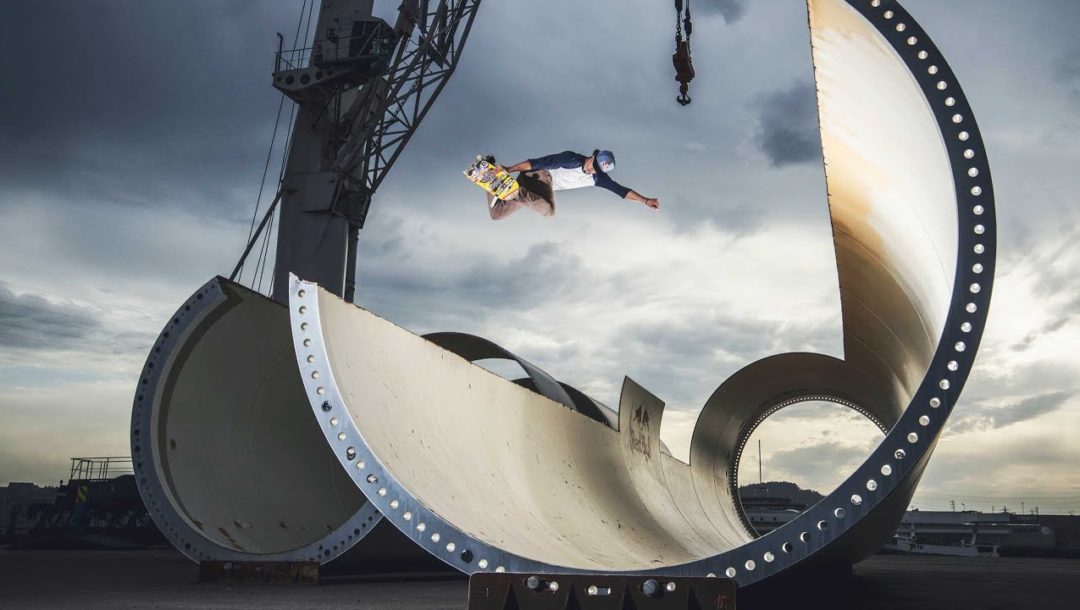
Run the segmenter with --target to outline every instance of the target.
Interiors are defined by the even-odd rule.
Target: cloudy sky
[[[678,107],[670,60],[674,22],[670,0],[544,1],[490,0],[483,5],[459,71],[380,190],[361,238],[357,302],[415,331],[461,330],[489,337],[609,404],[616,404],[622,376],[628,374],[668,402],[663,438],[684,457],[696,413],[714,388],[736,369],[769,354],[806,349],[841,356],[840,309],[816,122],[805,8],[801,0],[696,0],[694,104]],[[69,456],[125,455],[132,390],[148,346],[177,305],[211,276],[228,273],[243,247],[280,98],[268,84],[277,31],[294,32],[300,1],[206,0],[167,3],[93,0],[14,0],[0,6],[0,400],[0,483],[66,479]],[[958,73],[981,123],[996,179],[1001,249],[990,323],[977,367],[914,500],[923,508],[1040,505],[1042,512],[1080,510],[1080,395],[1078,250],[1080,138],[1080,5],[1071,0],[908,0],[904,3],[934,37]],[[553,220],[526,211],[499,223],[489,221],[479,191],[460,177],[461,167],[477,153],[492,152],[507,163],[568,148],[586,152],[600,146],[616,151],[616,179],[664,203],[658,213],[594,189],[560,194]],[[765,477],[791,480],[825,491],[861,462],[879,438],[867,422],[836,408],[808,405],[778,414],[761,428]],[[503,132],[483,132],[461,119],[483,110]],[[376,0],[377,12],[389,18],[398,3]]]

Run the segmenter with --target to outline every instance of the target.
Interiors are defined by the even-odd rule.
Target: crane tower
[[[272,297],[285,303],[289,272],[313,279],[348,301],[353,299],[356,245],[375,192],[455,70],[481,0],[404,0],[393,25],[373,15],[374,0],[322,0],[312,45],[288,50],[278,46],[272,85],[298,105],[279,192],[267,213],[268,217],[281,205]],[[258,231],[249,242],[245,257],[259,236]]]

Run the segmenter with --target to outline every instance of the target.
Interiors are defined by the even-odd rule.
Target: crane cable
[[[683,106],[689,105],[692,101],[689,95],[689,83],[695,76],[692,62],[690,40],[693,28],[692,23],[690,5],[691,0],[674,0],[676,15],[676,31],[675,36],[676,50],[672,57],[673,64],[676,72],[676,80],[680,83],[678,95],[675,100]]]
[[[264,235],[261,252],[257,264],[257,268],[252,280],[253,288],[261,294],[263,281],[268,266],[272,232],[276,216],[276,208],[268,209],[269,225]],[[293,46],[296,47],[301,29],[305,32],[300,49],[306,50],[309,37],[313,37],[313,12],[316,2],[312,0],[304,0],[301,10],[301,15],[294,38]],[[297,108],[294,103],[290,109],[290,114],[287,126],[287,133],[282,154],[280,171],[278,181],[279,192],[275,201],[279,201],[283,193],[285,175],[292,143],[293,130]],[[268,294],[272,294],[276,275],[272,269],[270,276]],[[304,15],[304,6],[307,6],[306,25]],[[313,48],[310,53],[315,53]]]
[[[262,278],[269,259],[268,254],[270,237],[276,214],[276,207],[282,195],[281,186],[284,179],[285,168],[291,143],[292,129],[296,107],[291,105],[289,118],[286,124],[286,133],[278,180],[278,191],[270,205],[261,223],[256,227],[271,159],[276,145],[286,95],[281,92],[269,149],[265,161],[259,189],[250,223],[248,236],[246,242],[247,246],[240,258],[229,279],[243,283],[243,276],[248,256],[256,245],[256,241],[261,237],[258,257],[253,267],[249,287],[261,291]],[[304,31],[304,47],[306,47],[312,24],[314,0],[303,0],[293,41],[293,49],[297,48],[301,31]],[[271,289],[273,285],[273,277],[271,277]],[[307,28],[303,27],[306,21]]]

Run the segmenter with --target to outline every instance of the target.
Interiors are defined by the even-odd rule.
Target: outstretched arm
[[[658,199],[646,197],[631,189],[626,193],[625,199],[642,203],[653,209],[660,209],[660,202]]]
[[[617,183],[606,174],[602,173],[597,175],[596,182],[596,186],[606,189],[624,199],[637,202],[642,203],[653,209],[659,209],[661,203],[656,199],[643,196],[635,191]]]

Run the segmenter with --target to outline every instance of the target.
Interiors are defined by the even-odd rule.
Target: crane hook
[[[692,23],[690,13],[690,0],[675,0],[676,18],[676,50],[672,57],[673,65],[676,72],[676,81],[680,83],[679,94],[675,100],[682,106],[688,106],[692,101],[688,94],[690,82],[694,77],[690,45],[690,36],[692,32]],[[685,35],[682,29],[685,24]]]

